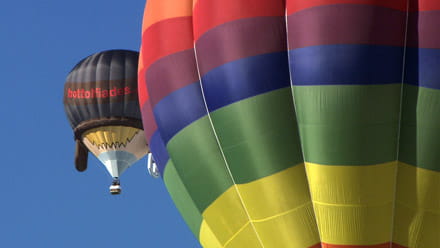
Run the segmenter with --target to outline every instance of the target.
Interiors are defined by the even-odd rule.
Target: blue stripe
[[[158,103],[156,105],[153,110],[159,130],[165,144],[178,132],[191,123],[207,114],[206,108],[203,99],[199,82],[195,82],[187,86],[175,91],[164,98]]]
[[[406,55],[406,67],[405,83],[428,88],[436,89],[440,89],[440,49],[418,48],[408,48]]]
[[[151,138],[149,146],[152,153],[157,166],[162,177],[166,164],[168,163],[169,157],[168,151],[166,149],[164,142],[161,137],[159,131],[155,131]]]
[[[249,57],[227,63],[212,70],[202,77],[202,81],[204,92],[208,107],[210,112],[235,102],[270,91],[290,86],[290,81],[288,63],[288,56],[287,52],[277,52]]]
[[[225,64],[210,71],[203,78],[203,82],[204,92],[208,107],[211,112],[222,107],[249,97],[285,87],[290,87],[290,83],[287,52],[279,52],[249,57]],[[193,122],[199,119],[207,114],[199,82],[196,82],[192,84],[175,91],[161,100],[154,108],[154,113],[157,124],[165,144],[178,132]]]
[[[366,45],[322,45],[296,49],[290,51],[290,64],[292,79],[294,85],[336,85],[334,84],[347,85],[378,84],[388,84],[402,82],[403,55],[404,49],[401,47]]]

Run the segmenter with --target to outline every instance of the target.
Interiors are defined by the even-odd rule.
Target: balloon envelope
[[[148,0],[143,21],[143,37],[139,63],[139,95],[142,113],[157,123],[157,134],[167,151],[168,161],[163,169],[163,179],[177,206],[193,232],[204,247],[326,247],[331,248],[440,247],[438,232],[440,228],[440,155],[435,149],[440,146],[440,72],[436,69],[440,62],[440,42],[434,28],[440,21],[440,6],[436,0],[400,0],[394,1],[356,0],[184,0],[178,1]]]
[[[64,103],[67,116],[75,134],[75,138],[79,144],[77,149],[84,149],[83,145],[103,163],[112,177],[119,177],[128,167],[141,158],[148,152],[148,148],[143,130],[138,102],[137,85],[137,72],[138,52],[123,50],[110,50],[91,55],[77,64],[69,74],[66,80],[64,93]],[[76,165],[81,169],[86,169],[82,165]]]

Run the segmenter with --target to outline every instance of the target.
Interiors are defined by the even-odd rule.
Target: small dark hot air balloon
[[[124,171],[148,152],[148,147],[142,125],[138,101],[137,86],[137,73],[138,53],[134,51],[120,50],[110,50],[91,55],[80,62],[74,67],[67,77],[64,90],[64,104],[67,117],[73,129],[76,142],[75,166],[78,171],[84,171],[87,167],[87,159],[88,151],[92,152],[104,165],[114,180],[110,188],[112,194],[120,193],[119,177]]]

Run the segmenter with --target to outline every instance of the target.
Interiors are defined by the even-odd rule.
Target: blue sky
[[[107,189],[112,179],[94,156],[89,156],[89,169],[83,173],[76,172],[73,164],[74,146],[73,135],[64,113],[62,101],[64,79],[71,68],[83,58],[93,53],[109,49],[139,49],[144,0],[121,1],[87,0],[68,1],[46,0],[4,1],[0,10],[0,45],[1,49],[0,70],[1,75],[0,122],[2,140],[0,147],[2,175],[0,209],[0,247],[19,248],[23,247],[48,248],[54,247],[61,248],[79,247],[132,248],[142,247],[161,248],[186,248],[199,247],[196,239],[189,230],[173,204],[161,180],[152,178],[147,174],[145,158],[128,170],[122,178],[123,194],[119,196],[110,196]]]

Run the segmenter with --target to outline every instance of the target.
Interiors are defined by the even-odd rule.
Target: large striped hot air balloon
[[[73,129],[76,142],[76,156],[75,161],[76,167],[80,172],[87,168],[87,149],[95,155],[105,166],[110,175],[115,179],[110,189],[112,193],[120,193],[119,178],[124,171],[148,152],[148,148],[144,134],[138,100],[137,85],[137,73],[138,53],[134,51],[120,50],[110,50],[91,55],[80,62],[74,67],[67,77],[64,90],[64,104],[67,117]]]
[[[144,120],[157,123],[157,130],[149,132],[166,158],[160,167],[164,181],[180,212],[204,247],[345,248],[440,248],[440,137],[440,36],[435,27],[440,25],[440,1],[429,0],[148,0],[144,15],[141,52],[139,63],[139,98]]]

